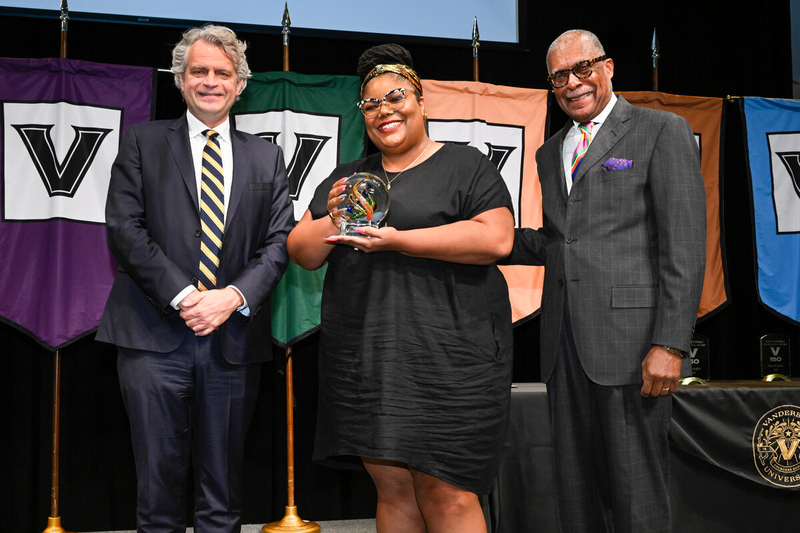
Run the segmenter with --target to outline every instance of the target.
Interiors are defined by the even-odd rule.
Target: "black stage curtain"
[[[652,77],[650,42],[656,26],[661,48],[659,89],[664,92],[700,96],[740,95],[791,98],[792,91],[789,2],[674,1],[669,3],[613,2],[536,3],[520,1],[525,23],[522,45],[514,49],[485,43],[480,48],[480,80],[499,85],[546,88],[544,57],[548,44],[565,29],[581,27],[595,31],[616,63],[615,90],[650,90]],[[72,531],[134,528],[135,486],[127,423],[118,390],[114,349],[95,342],[91,334],[62,351],[61,514],[65,527]],[[52,355],[18,331],[0,323],[0,427],[4,428],[0,454],[0,531],[36,531],[44,528],[49,511]],[[789,333],[797,347],[798,329],[764,310],[758,302],[753,271],[753,244],[748,187],[738,106],[727,105],[724,156],[723,228],[732,301],[725,309],[698,325],[697,330],[710,338],[712,379],[741,379],[758,377],[758,337],[769,332]],[[316,409],[316,335],[295,346],[297,501],[302,517],[318,520],[374,516],[374,492],[363,471],[336,471],[310,464]],[[263,366],[262,389],[248,444],[245,522],[258,523],[279,519],[286,501],[282,349],[275,349],[276,363]],[[74,21],[69,22],[69,58],[91,61],[169,68],[171,47],[179,40],[181,28]],[[353,74],[358,56],[365,48],[381,42],[356,35],[333,39],[297,30],[291,32],[291,70],[312,74]],[[58,57],[60,25],[55,7],[53,19],[0,16],[1,56],[23,58]],[[449,80],[472,78],[472,53],[469,43],[473,21],[468,16],[463,43],[434,43],[405,38],[395,38],[410,50],[422,77]],[[515,381],[539,381],[538,318],[533,318],[515,329]],[[281,36],[276,28],[270,33],[239,33],[250,44],[249,59],[253,71],[282,70]],[[170,74],[158,73],[157,118],[175,118],[185,109]],[[391,16],[421,16],[425,14],[394,13],[376,19],[376,33],[391,33]],[[560,127],[566,118],[551,100],[551,131]],[[26,268],[22,265],[0,264],[0,268]],[[282,10],[274,16],[277,26]]]

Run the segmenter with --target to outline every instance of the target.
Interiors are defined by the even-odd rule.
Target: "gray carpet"
[[[376,533],[375,519],[366,519],[364,520],[321,521],[316,523],[320,525],[321,533]],[[261,528],[264,524],[258,525],[255,524],[251,525],[244,525],[242,528],[242,533],[261,533]],[[136,533],[133,531],[120,531],[115,533]],[[193,528],[189,528],[186,532],[193,533]]]
[[[315,523],[320,524],[321,533],[376,533],[375,519],[367,519],[365,520],[320,521]],[[261,525],[250,525],[242,527],[242,533],[261,533]]]

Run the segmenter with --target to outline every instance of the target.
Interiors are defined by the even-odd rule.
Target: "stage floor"
[[[322,532],[327,533],[376,533],[375,519],[367,519],[363,520],[318,521]],[[261,533],[261,529],[263,525],[252,524],[242,526],[241,533]],[[107,533],[137,533],[134,531],[118,531],[116,532],[104,532]],[[188,528],[186,533],[193,533],[193,528]],[[94,533],[105,533],[103,532],[91,532]]]

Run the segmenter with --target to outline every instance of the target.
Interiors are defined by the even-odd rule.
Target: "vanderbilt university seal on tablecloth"
[[[764,414],[756,425],[753,435],[753,450],[756,469],[763,478],[772,484],[781,487],[800,487],[800,407],[792,405],[784,405],[775,408]]]

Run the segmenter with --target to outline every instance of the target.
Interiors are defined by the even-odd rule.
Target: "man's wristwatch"
[[[662,347],[672,354],[681,358],[682,359],[686,358],[687,354],[684,352],[678,349],[669,346],[663,345],[662,346]]]

